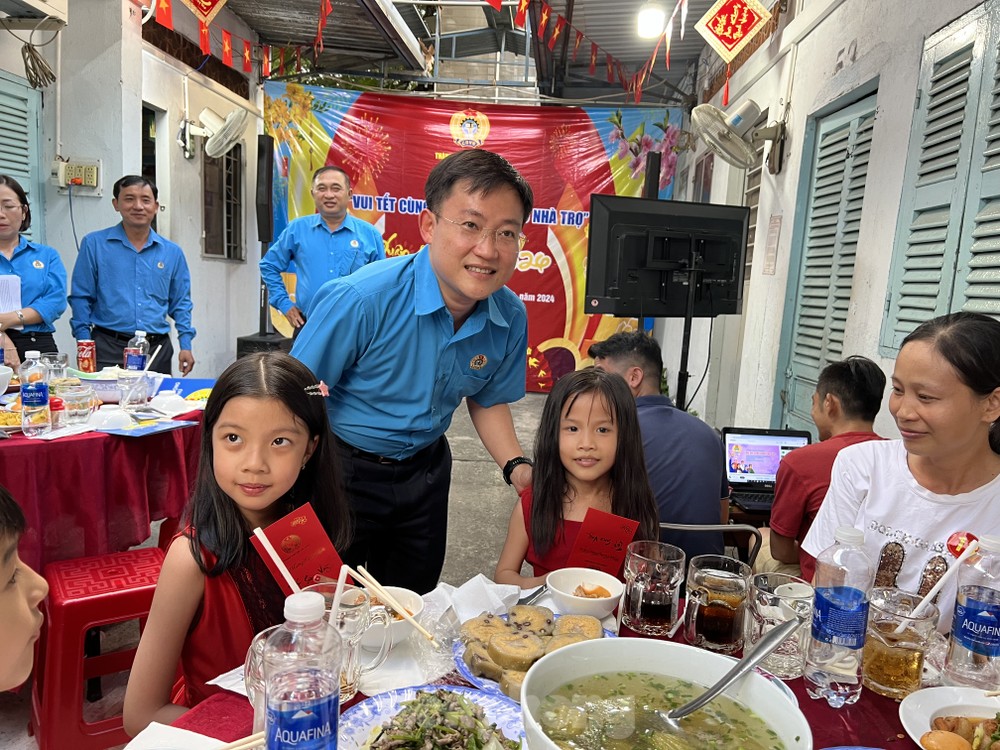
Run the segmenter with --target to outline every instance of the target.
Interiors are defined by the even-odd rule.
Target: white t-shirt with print
[[[955,532],[969,532],[978,537],[1000,534],[1000,476],[973,491],[956,495],[944,495],[931,492],[917,483],[907,466],[907,455],[901,440],[867,442],[847,447],[838,454],[834,464],[828,493],[802,545],[805,551],[815,556],[834,543],[835,530],[840,526],[851,526],[865,531],[865,551],[877,565],[876,585],[890,585],[911,592],[924,593],[955,560],[947,548],[948,539]],[[940,611],[938,630],[946,634],[951,630],[957,581],[953,577],[938,595],[936,603]]]

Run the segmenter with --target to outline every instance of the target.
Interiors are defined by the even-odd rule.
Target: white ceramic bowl
[[[521,707],[527,743],[531,750],[559,750],[558,746],[547,737],[542,730],[538,715],[541,699],[569,681],[594,674],[624,671],[649,672],[698,682],[710,686],[733,667],[733,661],[725,656],[683,644],[640,638],[610,638],[571,644],[545,656],[531,666],[523,683]],[[724,694],[750,708],[775,731],[787,750],[813,750],[811,730],[802,712],[790,702],[782,690],[754,671],[731,687]]]
[[[383,588],[405,607],[412,616],[419,620],[419,616],[423,610],[424,602],[420,595],[409,589],[393,586],[384,586]],[[398,619],[390,618],[390,634],[392,646],[399,644],[416,632],[412,625],[404,619]],[[368,650],[378,650],[381,644],[381,628],[373,628],[365,633],[361,640],[362,647]]]
[[[899,707],[899,717],[904,728],[917,745],[921,736],[931,729],[934,719],[945,716],[962,716],[976,718],[993,718],[1000,710],[1000,697],[986,697],[983,690],[969,687],[943,686],[918,690],[905,697]]]
[[[107,405],[102,407],[93,413],[88,420],[88,424],[92,427],[99,429],[124,429],[128,427],[133,423],[131,417],[120,409],[117,405]]]
[[[9,385],[13,375],[13,369],[5,365],[0,365],[0,394],[4,393]]]
[[[624,589],[623,583],[613,576],[598,570],[586,568],[564,568],[550,572],[546,580],[549,591],[556,605],[556,611],[561,614],[588,615],[601,619],[609,615],[619,603]],[[581,584],[599,585],[610,591],[610,596],[603,598],[590,598],[573,595],[573,591]]]

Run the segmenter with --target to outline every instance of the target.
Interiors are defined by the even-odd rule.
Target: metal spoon
[[[547,590],[547,583],[543,583],[540,587],[530,594],[518,600],[517,605],[529,605],[541,597]]]
[[[738,662],[724,676],[701,695],[680,707],[667,711],[658,710],[657,713],[671,730],[678,733],[684,733],[679,723],[680,719],[700,709],[716,697],[737,680],[749,672],[765,658],[778,648],[785,639],[796,631],[806,618],[801,616],[785,622],[770,631],[759,641],[751,654],[745,656]]]

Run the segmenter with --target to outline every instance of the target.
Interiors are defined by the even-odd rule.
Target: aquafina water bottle
[[[51,430],[48,377],[48,369],[41,359],[40,351],[33,350],[25,352],[25,358],[19,368],[20,389],[22,412],[22,431],[26,437],[35,437]]]
[[[1000,690],[1000,536],[984,536],[979,539],[980,551],[965,561],[957,573],[957,593],[949,648],[946,656],[942,678],[946,684],[968,686],[989,690]]]

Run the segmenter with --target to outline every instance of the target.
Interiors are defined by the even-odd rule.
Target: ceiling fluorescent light
[[[657,38],[663,33],[666,23],[667,18],[665,6],[658,2],[646,2],[639,10],[637,18],[637,30],[639,37],[649,39]]]

